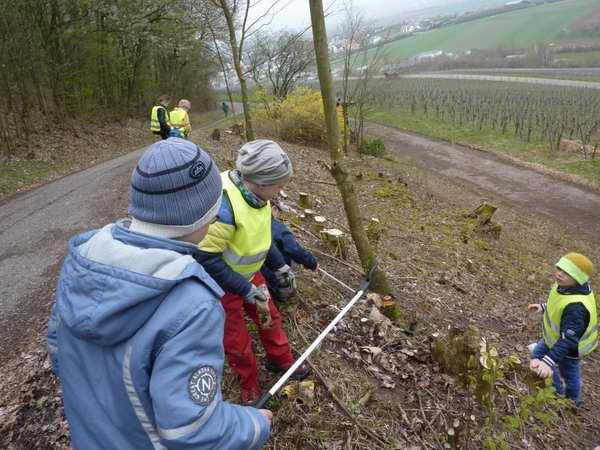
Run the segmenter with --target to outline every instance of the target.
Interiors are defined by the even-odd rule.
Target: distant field
[[[578,20],[589,15],[594,9],[600,9],[600,0],[566,0],[562,2],[539,6],[497,15],[462,24],[445,27],[386,44],[384,48],[388,53],[390,60],[399,60],[408,58],[423,52],[442,50],[446,52],[462,52],[472,49],[493,49],[501,46],[530,47],[541,41],[549,42],[557,39],[563,30],[568,28]]]
[[[487,75],[509,77],[521,77],[545,79],[572,80],[577,81],[600,82],[600,68],[576,69],[565,69],[543,68],[537,69],[533,68],[531,69],[483,69],[457,70],[445,71],[439,73],[460,74],[472,74]]]
[[[565,66],[575,66],[590,65],[595,66],[600,65],[600,51],[590,51],[586,52],[575,52],[555,54],[554,59],[555,63]]]
[[[370,87],[371,120],[452,142],[464,143],[532,163],[541,164],[563,172],[580,177],[592,185],[600,187],[600,131],[598,126],[600,114],[600,90],[568,87],[546,86],[542,84],[512,83],[473,80],[400,78],[395,80],[375,80]]]

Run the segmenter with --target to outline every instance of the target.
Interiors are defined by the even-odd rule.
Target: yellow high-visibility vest
[[[177,128],[187,137],[191,130],[191,124],[190,124],[188,112],[182,108],[176,107],[171,111],[170,116],[170,122],[171,126]]]
[[[552,348],[561,337],[560,332],[560,323],[564,309],[569,305],[573,303],[582,303],[588,311],[590,316],[588,327],[579,341],[578,349],[580,358],[585,356],[592,352],[597,346],[598,340],[597,313],[595,297],[592,291],[587,295],[564,295],[559,293],[555,284],[552,288],[549,296],[544,315],[543,324],[543,332],[545,344],[548,348]]]
[[[231,269],[249,279],[262,267],[272,243],[271,228],[271,207],[270,202],[260,208],[256,208],[248,204],[239,190],[231,180],[229,176],[229,171],[224,171],[221,175],[223,186],[232,207],[236,230],[234,236],[223,253],[223,258],[225,262]]]
[[[151,115],[150,126],[150,130],[154,132],[159,132],[161,131],[158,116],[158,111],[159,109],[163,109],[165,111],[167,123],[170,127],[170,120],[169,113],[165,107],[161,105],[157,105],[152,108]]]

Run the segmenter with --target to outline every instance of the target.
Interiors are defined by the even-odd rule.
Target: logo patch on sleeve
[[[195,369],[192,373],[189,379],[188,386],[188,390],[191,400],[202,406],[208,406],[214,399],[216,395],[217,385],[217,377],[215,369],[210,366],[203,366]]]

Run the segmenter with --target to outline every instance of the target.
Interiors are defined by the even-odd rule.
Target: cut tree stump
[[[308,193],[302,192],[298,193],[299,197],[298,204],[302,209],[309,209],[312,207],[312,203]]]
[[[316,216],[316,212],[314,210],[310,209],[304,209],[303,213],[306,220],[312,222],[314,217]]]
[[[485,201],[470,213],[466,215],[466,220],[461,233],[462,240],[466,243],[471,239],[474,233],[483,233],[489,235],[495,239],[499,239],[503,226],[491,220],[498,208],[494,205]]]
[[[231,127],[231,129],[232,133],[241,137],[244,137],[245,135],[245,127],[244,123],[234,123]]]
[[[467,219],[468,218],[477,220],[480,226],[482,226],[490,222],[494,213],[499,209],[494,205],[485,201],[473,211],[467,215]]]
[[[313,229],[314,231],[317,235],[321,233],[324,229],[326,221],[326,218],[322,216],[314,216],[313,221]]]
[[[212,133],[211,135],[211,139],[216,141],[220,141],[221,139],[221,134],[219,129],[217,128],[215,128]]]
[[[344,233],[338,229],[326,229],[320,232],[323,239],[330,247],[334,253],[335,256],[339,256],[343,259],[347,259],[347,244],[346,237]]]

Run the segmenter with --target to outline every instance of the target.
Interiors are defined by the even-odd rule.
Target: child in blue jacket
[[[192,256],[219,210],[222,198],[222,184],[218,169],[208,155],[191,142],[180,138],[170,138],[153,144],[142,156],[131,177],[129,213],[133,217],[72,238],[61,272],[48,329],[48,347],[54,371],[60,379],[63,390],[65,413],[70,426],[71,446],[76,450],[236,449],[260,449],[269,437],[272,412],[224,402],[221,389],[224,361],[223,341],[225,314],[220,302],[223,291]]]
[[[318,268],[318,263],[315,257],[298,243],[293,234],[286,225],[278,220],[279,213],[282,211],[282,206],[278,199],[272,200],[272,220],[271,229],[273,242],[288,266],[292,266],[292,262],[299,264],[309,270],[316,271]],[[282,302],[293,296],[295,292],[295,281],[288,282],[282,285],[275,273],[272,272],[265,264],[261,270],[269,289],[276,300]]]

